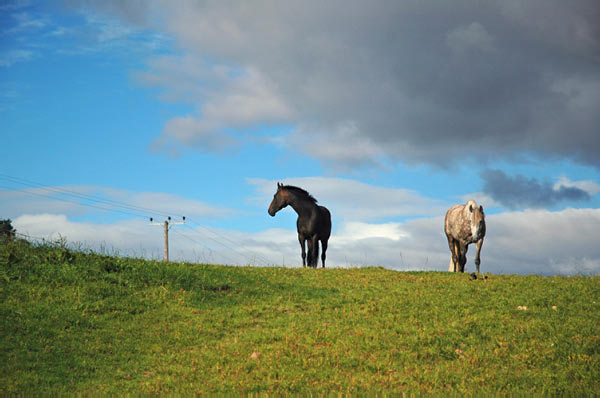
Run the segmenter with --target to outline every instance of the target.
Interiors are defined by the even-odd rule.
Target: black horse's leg
[[[307,258],[308,256],[308,267],[313,267],[313,253],[314,249],[313,244],[313,240],[311,239],[307,239],[308,249]]]
[[[311,254],[312,254],[312,265],[315,269],[316,268],[318,267],[319,253],[319,240],[317,236],[316,235],[311,238],[313,250]]]
[[[321,257],[322,261],[322,266],[324,269],[325,265],[326,256],[326,252],[328,245],[328,240],[324,240],[326,239],[322,240],[321,239],[322,251]]]
[[[299,235],[298,237],[301,248],[301,255],[302,259],[303,267],[306,267],[306,258],[305,243],[306,239],[303,236]]]

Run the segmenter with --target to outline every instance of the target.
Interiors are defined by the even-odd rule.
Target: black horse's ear
[[[480,210],[483,214],[484,210],[482,204],[480,207]]]

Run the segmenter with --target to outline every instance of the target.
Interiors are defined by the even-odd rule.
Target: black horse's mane
[[[295,193],[305,197],[309,200],[316,204],[317,203],[317,199],[316,199],[309,193],[305,190],[301,188],[295,186],[287,185],[286,185],[281,188],[288,190],[295,192]]]

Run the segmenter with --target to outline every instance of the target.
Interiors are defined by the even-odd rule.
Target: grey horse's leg
[[[303,267],[306,267],[306,258],[305,243],[306,239],[303,236],[299,235],[298,237],[301,248],[301,255],[302,259]]]
[[[455,240],[451,237],[447,235],[448,242],[451,253],[451,255],[449,267],[448,271],[451,272],[456,272],[457,259],[456,252],[457,247],[455,245]]]
[[[467,260],[466,256],[468,249],[468,245],[466,244],[462,244],[462,242],[459,246],[459,269],[460,273],[465,271],[465,267]]]
[[[454,268],[454,272],[462,272],[461,267],[461,262],[462,256],[461,245],[458,240],[455,239],[453,242],[454,252],[453,250],[454,258],[453,256]]]
[[[481,238],[476,244],[476,249],[475,262],[477,273],[481,272],[480,271],[480,253],[484,239],[485,238]]]

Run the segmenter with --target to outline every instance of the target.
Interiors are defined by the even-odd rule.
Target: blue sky
[[[295,214],[288,208],[272,218],[265,213],[278,181],[303,186],[332,211],[334,224],[329,256],[331,266],[380,265],[396,269],[447,269],[449,254],[443,233],[443,215],[449,206],[474,198],[486,208],[489,235],[482,252],[482,271],[534,273],[599,273],[600,254],[594,233],[600,231],[600,115],[600,88],[598,6],[592,1],[569,5],[558,1],[505,4],[458,2],[450,14],[444,5],[375,2],[370,8],[359,2],[292,2],[273,8],[267,2],[200,5],[193,2],[170,3],[158,0],[145,3],[70,1],[59,2],[9,1],[0,6],[0,128],[4,151],[0,174],[0,218],[11,218],[18,231],[37,237],[62,237],[94,247],[112,247],[126,254],[160,256],[160,230],[149,226],[146,218],[186,215],[195,223],[173,228],[172,251],[178,260],[254,263],[298,266],[300,256],[295,234]],[[143,211],[116,211],[116,203]],[[512,239],[527,232],[529,239]]]

